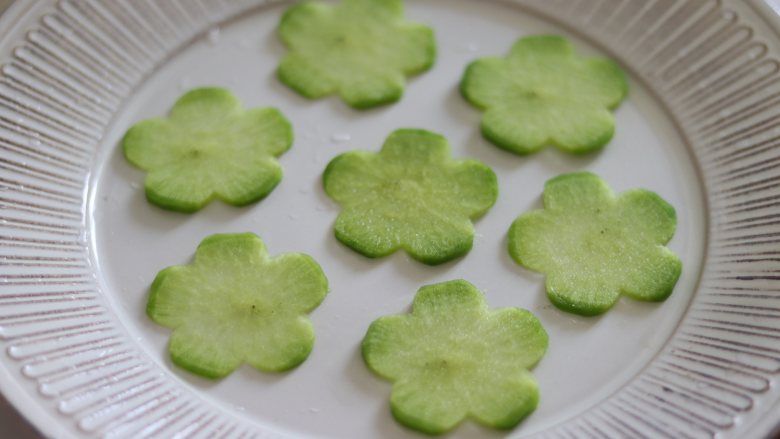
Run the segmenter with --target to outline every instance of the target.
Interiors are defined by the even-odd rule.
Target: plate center
[[[167,61],[127,100],[108,133],[92,179],[91,233],[101,286],[122,322],[152,359],[166,372],[215,405],[254,421],[269,430],[344,438],[399,436],[410,434],[393,420],[388,407],[390,385],[370,373],[363,364],[358,349],[369,323],[381,315],[406,312],[418,287],[463,277],[485,292],[490,308],[513,306],[529,309],[539,317],[551,337],[549,351],[534,371],[542,392],[539,408],[513,432],[528,433],[550,427],[586,411],[618,390],[647,365],[673,333],[696,289],[705,245],[706,221],[701,187],[691,156],[664,111],[638,81],[631,80],[630,96],[616,112],[616,136],[603,152],[575,158],[552,149],[527,157],[512,156],[483,140],[479,133],[479,112],[465,102],[456,88],[466,64],[479,57],[505,55],[518,36],[553,32],[569,36],[581,55],[600,55],[598,51],[566,32],[506,4],[458,0],[443,2],[423,0],[407,4],[407,16],[435,28],[439,48],[438,59],[432,70],[410,80],[403,99],[395,105],[364,112],[352,111],[335,98],[309,102],[278,83],[273,72],[284,51],[274,32],[284,6],[264,7],[211,33]],[[223,381],[213,382],[196,377],[171,365],[166,350],[169,331],[152,323],[144,313],[149,286],[160,269],[189,262],[199,242],[209,234],[248,231],[260,234],[272,255],[288,252],[308,253],[321,264],[332,285],[330,294],[311,316],[317,336],[314,352],[300,367],[286,374],[266,374],[244,366]],[[543,295],[543,278],[514,265],[506,251],[506,232],[515,217],[539,206],[544,182],[562,173],[586,170],[602,176],[617,192],[639,187],[657,192],[678,210],[679,225],[670,247],[683,261],[683,274],[669,300],[655,305],[624,299],[606,315],[589,319],[557,311]],[[494,208],[476,224],[478,234],[473,250],[462,259],[436,267],[423,266],[400,254],[370,261],[345,248],[333,238],[332,224],[339,210],[321,191],[321,174],[328,161],[341,152],[357,149],[377,151],[388,134],[399,128],[422,128],[443,134],[450,141],[454,157],[479,159],[497,171],[501,194]],[[237,209],[216,202],[192,216],[168,212],[147,203],[142,190],[143,174],[125,162],[118,144],[126,129],[141,119],[164,116],[178,96],[194,86],[227,86],[249,107],[278,107],[293,123],[296,141],[280,161],[285,171],[284,179],[268,198],[252,206]],[[456,431],[454,438],[491,434],[467,422]]]

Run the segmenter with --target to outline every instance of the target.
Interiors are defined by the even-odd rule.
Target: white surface
[[[12,406],[4,396],[0,396],[0,423],[3,427],[3,433],[9,437],[24,439],[40,437],[40,433],[32,427],[26,419],[20,415],[18,411]],[[0,0],[0,15],[11,5],[13,0]]]
[[[7,397],[13,397],[13,395],[0,395],[0,425],[2,429],[2,433],[3,437],[18,439],[33,439],[43,437],[40,432],[33,427],[26,418],[21,415],[14,406],[9,403]],[[12,4],[13,0],[0,0],[0,15]],[[0,38],[5,37],[0,34]]]
[[[381,315],[406,312],[417,289],[422,285],[463,277],[485,292],[491,307],[518,306],[534,311],[550,334],[550,350],[534,371],[540,385],[542,402],[536,412],[512,433],[529,433],[557,424],[598,403],[626,383],[650,361],[674,330],[692,295],[699,275],[705,226],[699,184],[685,148],[659,108],[640,85],[633,81],[630,98],[617,110],[617,135],[604,152],[577,158],[551,149],[529,157],[518,157],[500,150],[481,139],[478,128],[480,114],[463,100],[456,87],[466,63],[478,57],[505,54],[518,35],[562,31],[526,17],[514,7],[460,0],[447,2],[426,1],[408,2],[408,16],[436,28],[440,55],[433,70],[411,80],[401,103],[368,112],[354,112],[335,98],[310,103],[277,82],[273,73],[283,50],[274,33],[283,6],[264,9],[220,30],[218,41],[205,38],[168,62],[134,94],[114,120],[94,168],[90,226],[102,286],[123,322],[157,362],[175,377],[213,402],[269,428],[296,434],[346,438],[405,436],[410,434],[393,420],[388,409],[389,384],[372,375],[363,364],[357,348],[370,322]],[[264,374],[245,366],[221,382],[206,381],[171,366],[165,349],[170,330],[156,326],[144,314],[148,287],[160,268],[188,262],[200,240],[213,233],[251,231],[263,237],[271,254],[300,251],[311,255],[321,264],[330,281],[331,293],[312,315],[318,341],[308,361],[292,372],[280,375]],[[514,217],[538,205],[544,181],[561,173],[588,169],[604,177],[617,191],[640,187],[656,191],[678,209],[679,227],[671,247],[684,260],[684,272],[672,297],[662,304],[646,304],[624,299],[610,312],[599,318],[584,318],[560,312],[544,296],[542,278],[515,265],[506,253],[505,234]],[[402,127],[424,128],[446,135],[456,157],[481,159],[498,173],[501,193],[495,207],[476,224],[478,235],[473,250],[464,258],[435,268],[422,265],[401,254],[378,260],[365,259],[335,241],[331,228],[339,208],[322,193],[320,178],[326,163],[340,152],[355,149],[378,150],[388,133]],[[293,148],[280,159],[286,174],[278,188],[260,204],[238,209],[215,203],[193,216],[167,212],[145,202],[141,184],[144,174],[127,164],[116,144],[127,128],[138,120],[164,115],[178,96],[189,88],[204,85],[224,86],[234,91],[248,107],[275,106],[293,121],[296,139]],[[497,434],[466,423],[453,437]],[[583,55],[596,53],[574,40]]]

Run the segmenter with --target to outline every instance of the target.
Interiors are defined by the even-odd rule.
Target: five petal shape
[[[280,63],[277,73],[280,80],[305,97],[315,98],[338,93],[349,106],[360,109],[378,106],[399,100],[405,87],[405,76],[423,72],[433,65],[436,53],[433,31],[429,27],[406,21],[403,15],[403,4],[401,0],[345,0],[336,5],[319,2],[305,2],[291,7],[284,15],[279,26],[279,34],[283,42],[290,50]]]
[[[616,197],[605,182],[594,174],[583,172],[562,175],[547,181],[544,191],[544,209],[529,212],[517,218],[509,230],[509,253],[516,262],[532,270],[545,273],[547,294],[552,302],[561,309],[583,315],[603,314],[617,302],[621,294],[643,301],[663,301],[670,295],[681,273],[681,260],[665,246],[671,239],[676,229],[676,214],[674,208],[653,192],[642,190],[630,190]]]
[[[573,49],[565,38],[553,35],[540,35],[518,39],[507,58],[485,58],[472,62],[467,68],[461,82],[461,92],[473,105],[485,111],[481,125],[483,136],[498,146],[518,154],[533,153],[550,144],[571,153],[585,153],[599,149],[608,143],[614,133],[614,119],[610,110],[616,108],[627,94],[628,84],[619,66],[608,59],[584,59],[575,56]]]
[[[492,170],[480,162],[472,160],[456,161],[451,158],[449,146],[444,136],[422,130],[402,129],[391,133],[378,154],[365,151],[355,151],[342,154],[333,159],[326,168],[323,178],[325,192],[344,207],[334,226],[337,239],[358,252],[369,257],[382,257],[402,248],[414,258],[426,264],[440,264],[467,253],[472,247],[474,232],[472,221],[485,213],[495,202],[498,192],[497,179]]]
[[[512,428],[535,409],[539,400],[537,384],[529,371],[542,357],[547,348],[548,336],[536,317],[528,311],[516,308],[505,308],[493,311],[488,310],[483,295],[471,284],[462,279],[422,287],[416,294],[411,314],[380,317],[371,324],[362,343],[362,354],[369,368],[380,376],[394,383],[390,401],[393,415],[403,424],[429,434],[439,434],[452,429],[465,419],[470,418],[486,426],[504,429]]]
[[[131,127],[124,136],[122,143],[125,156],[130,163],[148,172],[144,183],[147,199],[160,207],[183,212],[197,211],[216,198],[233,205],[241,206],[257,201],[269,194],[282,178],[282,169],[275,158],[289,149],[292,143],[292,129],[290,124],[278,110],[271,108],[242,109],[241,103],[230,91],[220,88],[199,88],[186,93],[175,104],[168,117],[144,120]]]
[[[165,268],[153,281],[146,311],[152,320],[173,330],[169,345],[169,352],[174,363],[194,373],[209,378],[220,378],[229,374],[244,362],[263,371],[283,371],[297,366],[307,358],[313,346],[314,334],[311,323],[305,316],[320,304],[329,290],[327,280],[319,265],[307,255],[290,253],[270,258],[262,241],[253,233],[213,235],[201,241],[192,264]]]

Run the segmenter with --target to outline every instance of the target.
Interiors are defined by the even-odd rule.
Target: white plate
[[[43,432],[57,436],[192,436],[317,436],[350,438],[415,436],[391,419],[388,403],[390,385],[367,371],[357,349],[369,323],[380,315],[405,312],[419,286],[462,277],[483,290],[491,307],[517,306],[533,310],[550,334],[550,350],[534,370],[543,398],[536,412],[511,432],[492,432],[466,422],[451,437],[547,434],[558,436],[756,437],[767,434],[779,420],[777,374],[780,370],[780,291],[778,287],[780,170],[777,37],[747,4],[703,1],[539,1],[408,0],[407,16],[435,28],[440,53],[434,69],[410,81],[399,104],[356,113],[334,98],[309,102],[276,81],[273,70],[284,51],[274,33],[281,13],[290,3],[230,0],[121,2],[65,1],[18,2],[3,18],[4,76],[0,82],[0,336],[7,354],[0,358],[0,387]],[[148,287],[159,269],[188,261],[199,241],[213,232],[253,231],[262,237],[271,253],[305,252],[319,261],[330,281],[331,293],[311,316],[318,338],[309,360],[290,373],[273,375],[243,367],[219,383],[201,379],[172,366],[165,352],[169,331],[152,323],[144,314]],[[584,318],[560,312],[545,299],[542,278],[515,265],[506,254],[505,233],[516,215],[538,206],[543,182],[559,173],[588,169],[604,177],[615,189],[646,188],[657,192],[678,209],[679,225],[670,247],[684,260],[684,271],[672,297],[660,305],[624,300],[602,318]],[[325,196],[319,183],[324,165],[337,154],[352,149],[378,150],[388,133],[402,127],[424,128],[446,135],[456,157],[480,159],[498,172],[501,194],[494,208],[478,222],[475,248],[464,258],[435,268],[422,265],[401,254],[378,260],[365,259],[335,241],[331,228],[339,208]],[[286,176],[272,194],[260,203],[241,209],[214,203],[195,215],[172,214],[146,203],[141,188],[143,174],[126,163],[117,144],[126,129],[140,119],[164,115],[183,91],[203,84],[230,87],[248,107],[276,106],[293,122],[297,141],[281,159]],[[632,75],[630,98],[616,111],[617,133],[604,152],[576,158],[551,149],[529,157],[512,156],[483,141],[478,132],[479,113],[461,98],[456,86],[466,64],[477,57],[504,54],[521,35],[553,32],[569,36],[583,55],[607,54],[619,60]]]

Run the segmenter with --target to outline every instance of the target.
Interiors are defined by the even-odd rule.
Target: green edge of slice
[[[434,33],[430,27],[403,20],[403,1],[345,0],[335,5],[313,1],[296,4],[284,12],[278,28],[279,37],[289,50],[278,66],[276,74],[280,81],[304,97],[315,100],[336,93],[352,108],[362,110],[396,102],[402,97],[405,87],[405,76],[417,75],[429,69],[435,63],[436,51]]]
[[[262,371],[282,372],[297,366],[307,358],[313,347],[314,335],[312,324],[305,316],[321,303],[328,291],[328,281],[319,265],[309,256],[292,253],[269,258],[261,240],[254,233],[215,234],[204,239],[198,247],[194,261],[187,265],[169,267],[159,272],[151,286],[145,313],[154,321],[172,330],[169,352],[173,364],[208,379],[224,378],[244,362]]]
[[[675,209],[658,195],[650,191],[635,189],[616,196],[603,179],[591,173],[579,172],[559,176],[547,181],[544,192],[544,209],[528,212],[519,216],[510,227],[508,238],[508,251],[513,260],[526,268],[545,274],[547,295],[555,306],[565,311],[586,316],[602,315],[616,304],[621,295],[646,302],[662,302],[670,296],[682,272],[682,261],[665,246],[675,233],[677,218]]]
[[[322,178],[324,190],[329,197],[341,204],[342,208],[334,226],[335,237],[344,245],[369,258],[385,257],[401,249],[415,260],[430,265],[438,265],[467,254],[473,246],[474,230],[473,221],[484,215],[496,201],[498,194],[498,183],[494,172],[483,163],[473,160],[452,160],[447,140],[442,135],[419,129],[399,129],[389,135],[380,152],[352,151],[338,155],[327,165]]]
[[[215,87],[207,87],[191,90],[178,99],[167,118],[148,119],[131,126],[122,139],[123,154],[131,164],[147,172],[144,184],[146,198],[151,203],[168,210],[189,213],[197,211],[216,199],[235,206],[244,206],[263,200],[282,180],[283,170],[275,158],[289,149],[292,144],[293,132],[291,124],[278,110],[271,108],[242,109],[238,98],[228,90]]]
[[[432,435],[442,434],[455,428],[466,419],[471,419],[489,428],[511,429],[533,412],[539,401],[538,386],[528,369],[536,365],[547,349],[548,337],[539,320],[528,311],[516,308],[488,309],[481,292],[463,279],[421,287],[417,294],[410,314],[383,316],[372,322],[362,342],[361,352],[368,368],[378,376],[394,383],[391,398],[391,412],[397,421],[410,428]]]
[[[518,39],[508,57],[478,59],[467,66],[460,82],[460,90],[465,99],[484,112],[480,126],[483,136],[498,147],[519,155],[532,154],[547,146],[553,146],[572,154],[583,154],[600,150],[612,139],[615,129],[614,118],[610,110],[614,110],[628,94],[628,81],[619,66],[610,60],[598,58],[578,58],[567,40],[559,35],[535,35]]]

